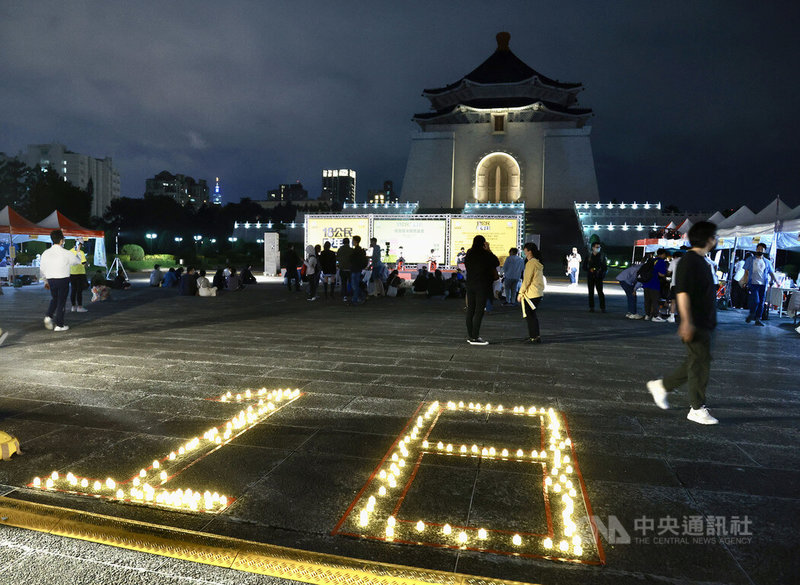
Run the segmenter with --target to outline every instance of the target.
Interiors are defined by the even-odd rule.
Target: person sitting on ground
[[[240,278],[242,284],[256,284],[257,282],[256,278],[252,275],[252,265],[248,265],[247,267],[243,269],[241,273]]]
[[[222,268],[218,268],[213,278],[212,285],[218,290],[216,291],[221,291],[225,289],[227,285],[226,279]]]
[[[160,287],[162,282],[164,278],[164,274],[161,272],[159,264],[155,264],[151,273],[149,281],[149,286],[154,287]]]
[[[463,281],[463,277],[460,272],[452,273],[450,277],[446,282],[448,298],[464,298],[466,294],[466,289]]]
[[[388,276],[386,282],[386,286],[387,296],[395,296],[397,297],[404,296],[405,290],[404,284],[404,280],[399,276],[399,272],[395,268]],[[390,293],[391,287],[394,287],[394,293],[392,294]]]
[[[107,285],[112,281],[107,281],[104,274],[101,270],[97,270],[91,279],[91,287],[92,295],[91,302],[104,301],[110,299],[110,287]]]
[[[179,294],[182,296],[197,296],[197,276],[194,267],[190,265],[184,275],[182,275],[179,285]]]
[[[217,287],[212,286],[210,282],[206,276],[206,270],[200,270],[199,275],[196,281],[198,295],[202,297],[209,297],[216,296],[217,291]]]
[[[440,300],[444,300],[447,296],[448,293],[446,289],[446,285],[440,270],[436,269],[432,278],[428,280],[427,297]]]
[[[171,267],[164,276],[161,286],[164,288],[169,288],[178,286],[178,277],[175,269]]]
[[[429,274],[425,265],[420,265],[418,275],[414,281],[412,289],[414,294],[427,294],[429,277]]]
[[[230,270],[230,274],[228,275],[226,284],[228,290],[235,291],[243,289],[245,287],[241,284],[239,275],[237,273],[235,268],[231,267]]]
[[[111,284],[111,288],[119,290],[126,290],[132,287],[131,286],[130,282],[126,279],[123,271],[119,270],[116,275]]]

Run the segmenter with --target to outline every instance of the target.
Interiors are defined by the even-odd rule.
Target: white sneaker
[[[625,317],[630,319],[631,317],[632,319],[632,313],[628,312],[626,312]]]
[[[54,326],[52,318],[48,316],[47,316],[45,317],[44,318],[44,325],[46,329],[51,330],[55,327]]]
[[[660,379],[648,381],[646,385],[648,390],[652,396],[655,403],[658,407],[665,410],[669,408],[666,389],[663,384],[663,380]]]
[[[472,339],[468,339],[468,343],[472,345],[488,345],[489,342],[482,339],[483,338],[477,337],[479,338]]]
[[[661,323],[666,322],[666,320],[659,316],[656,316],[651,319],[652,322],[656,322]]]
[[[69,330],[69,326],[67,325],[63,325],[65,326],[55,326],[54,331],[57,332],[65,331]]]
[[[640,320],[644,319],[644,316],[639,314],[633,314],[631,318],[632,319],[636,320]]]
[[[667,322],[671,323],[675,323],[676,321],[675,316],[674,314],[670,314],[667,320]]]
[[[76,312],[77,309],[75,305],[71,306],[71,312]]]
[[[316,301],[317,299],[317,297],[312,297],[307,299],[309,301]]]
[[[8,332],[2,332],[2,334],[0,334],[0,345],[2,345],[8,336]]]
[[[649,315],[645,315],[643,319],[646,321],[650,321],[651,319]]]
[[[687,416],[688,420],[701,424],[708,425],[718,424],[719,420],[711,416],[708,410],[705,406],[700,407],[702,408],[696,409],[691,408]]]
[[[79,313],[84,313],[89,311],[85,308],[81,306],[79,306],[73,310]]]

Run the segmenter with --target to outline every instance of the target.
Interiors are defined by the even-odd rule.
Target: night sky
[[[31,143],[59,141],[74,151],[98,157],[111,156],[121,175],[123,196],[141,196],[145,179],[165,169],[209,180],[221,176],[226,200],[259,199],[279,183],[301,180],[313,198],[319,194],[322,168],[354,168],[358,173],[358,199],[390,178],[401,188],[416,113],[430,108],[420,91],[457,81],[487,58],[496,48],[495,34],[503,29],[511,32],[511,51],[532,67],[550,78],[585,84],[578,105],[594,109],[592,139],[601,200],[660,201],[686,209],[711,211],[746,203],[757,212],[778,193],[792,206],[800,204],[800,124],[797,117],[800,10],[796,2],[699,1],[695,2],[615,1],[488,1],[364,2],[168,1],[154,2],[0,1],[0,151],[14,155]]]

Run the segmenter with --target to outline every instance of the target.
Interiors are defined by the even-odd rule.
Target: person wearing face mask
[[[592,246],[590,255],[587,259],[587,279],[589,308],[590,312],[594,312],[594,291],[596,288],[599,301],[601,312],[606,313],[605,297],[603,290],[603,279],[607,272],[608,265],[606,256],[601,250],[601,243],[595,242]]]
[[[747,258],[744,267],[744,275],[742,280],[746,282],[746,286],[749,292],[749,303],[750,311],[746,320],[747,324],[754,320],[756,326],[764,326],[761,320],[767,286],[770,279],[777,285],[773,267],[766,254],[766,245],[760,242],[756,248],[755,255]]]
[[[662,378],[647,382],[647,388],[658,408],[669,409],[668,394],[687,383],[691,407],[686,419],[699,424],[708,425],[718,424],[718,420],[710,414],[706,406],[706,391],[710,375],[712,335],[717,324],[716,311],[716,287],[705,257],[716,244],[716,225],[706,221],[700,221],[693,225],[687,234],[692,247],[682,258],[676,269],[675,289],[680,318],[678,333],[687,351],[686,358],[676,369]]]

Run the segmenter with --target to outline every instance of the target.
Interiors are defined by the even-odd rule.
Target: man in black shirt
[[[366,251],[360,247],[361,237],[357,235],[352,238],[353,245],[350,259],[350,263],[352,295],[351,303],[355,306],[364,302],[363,292],[361,286],[362,272],[367,267],[367,263]]]
[[[680,318],[678,333],[687,349],[687,357],[675,370],[660,380],[648,381],[647,387],[657,405],[663,409],[669,408],[667,394],[687,381],[691,405],[687,419],[700,424],[717,424],[718,420],[711,416],[705,404],[705,394],[709,378],[711,357],[711,337],[717,323],[715,302],[716,288],[710,266],[705,257],[716,244],[716,224],[703,221],[695,224],[690,228],[688,235],[692,248],[682,257],[675,274],[675,289]]]
[[[590,312],[594,312],[594,291],[596,288],[599,301],[601,312],[605,313],[606,309],[605,298],[603,288],[603,280],[606,274],[608,266],[605,253],[601,252],[601,245],[598,241],[592,244],[591,253],[587,259],[587,276],[589,308]]]

